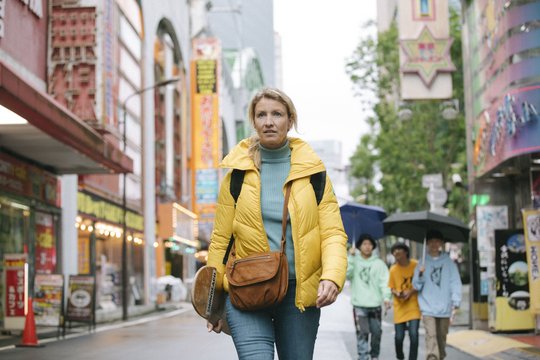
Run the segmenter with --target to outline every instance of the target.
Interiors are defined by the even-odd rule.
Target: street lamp
[[[128,319],[128,284],[129,279],[127,259],[127,209],[126,186],[126,174],[124,171],[122,178],[122,206],[123,216],[122,214],[123,224],[122,253],[121,252],[122,260],[122,317],[124,321]],[[160,81],[151,86],[139,90],[126,97],[122,104],[122,110],[123,114],[122,123],[123,127],[122,132],[123,152],[126,153],[127,123],[126,124],[127,116],[127,110],[126,106],[128,101],[135,96],[139,95],[147,91],[178,82],[181,78],[176,77]]]

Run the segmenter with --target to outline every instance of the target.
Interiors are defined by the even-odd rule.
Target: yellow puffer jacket
[[[301,310],[316,304],[318,286],[321,280],[331,280],[336,284],[341,292],[345,279],[347,266],[347,254],[346,249],[347,237],[344,231],[338,204],[330,181],[327,177],[323,198],[318,206],[310,180],[312,174],[325,170],[323,163],[307,143],[297,138],[289,138],[291,150],[291,168],[286,183],[292,181],[291,193],[288,207],[289,211],[294,245],[296,278],[297,282],[296,293],[296,306]],[[216,268],[223,279],[223,287],[227,291],[228,287],[223,259],[232,234],[234,234],[237,257],[241,258],[251,254],[270,250],[263,224],[260,195],[260,174],[248,154],[249,138],[241,142],[225,157],[220,166],[224,168],[234,168],[246,170],[242,188],[235,211],[233,198],[230,192],[231,171],[222,180],[218,200],[216,216],[209,249],[208,265]]]

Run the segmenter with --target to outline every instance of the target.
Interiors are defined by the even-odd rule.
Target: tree
[[[449,201],[447,205],[451,214],[465,220],[467,216],[467,193],[462,189],[451,188],[451,173],[458,172],[465,178],[466,165],[465,122],[461,112],[455,120],[444,120],[440,113],[440,102],[428,100],[411,102],[410,107],[414,117],[408,121],[400,120],[397,114],[399,79],[399,40],[397,26],[394,22],[387,31],[378,33],[377,39],[369,35],[361,39],[353,54],[347,61],[345,69],[351,80],[357,95],[363,96],[370,91],[375,94],[375,101],[368,102],[375,114],[367,120],[372,131],[362,136],[355,152],[351,159],[351,174],[362,185],[352,190],[354,196],[363,195],[369,202],[383,207],[390,213],[397,211],[415,211],[429,208],[426,197],[427,189],[422,188],[422,175],[441,172],[448,183]],[[453,97],[463,103],[463,82],[459,15],[451,9],[451,36],[455,39],[450,52],[457,69],[452,75],[454,88]],[[374,24],[368,23],[365,27],[369,29]]]

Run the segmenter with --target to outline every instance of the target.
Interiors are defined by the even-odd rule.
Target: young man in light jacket
[[[383,303],[386,309],[390,308],[391,293],[388,287],[389,273],[387,266],[380,258],[373,254],[373,251],[376,247],[376,241],[368,234],[362,234],[356,242],[355,247],[352,247],[348,257],[347,279],[351,281],[351,302],[353,306],[357,338],[357,348],[359,360],[377,359],[380,352],[380,344],[382,332],[381,323],[381,307]],[[360,254],[357,253],[356,249],[360,249]],[[369,342],[369,336],[371,333],[371,342]]]
[[[416,267],[413,279],[413,286],[419,293],[418,300],[426,333],[425,339],[426,345],[426,360],[443,360],[446,356],[446,340],[450,323],[461,302],[462,285],[457,266],[448,254],[441,252],[444,242],[442,234],[436,230],[431,230],[426,233],[427,253],[424,264]]]

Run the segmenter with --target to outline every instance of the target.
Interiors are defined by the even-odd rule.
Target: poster
[[[33,304],[35,320],[36,325],[53,326],[60,326],[61,324],[62,305],[63,295],[63,287],[64,285],[63,276],[59,274],[36,274],[34,282],[34,293]]]
[[[56,241],[54,233],[53,220],[53,216],[54,215],[40,212],[36,212],[35,228],[36,238],[35,261],[35,270],[37,274],[50,274],[54,272],[56,267]]]
[[[525,330],[532,329],[534,325],[534,317],[530,310],[530,300],[528,282],[528,268],[525,247],[525,241],[522,230],[518,229],[512,230],[495,230],[495,241],[496,297],[495,305],[496,307],[495,324],[490,326],[495,330],[500,331]]]
[[[4,307],[4,329],[20,330],[24,329],[25,317],[27,308],[27,258],[26,254],[5,254],[3,259],[4,287],[3,301]]]
[[[531,170],[531,192],[532,202],[533,208],[538,209],[540,209],[540,170]]]
[[[90,322],[94,322],[95,286],[95,277],[86,275],[70,275],[69,280],[68,289],[69,293],[67,303],[68,301],[66,312],[66,320],[73,321]]]
[[[527,254],[529,287],[531,311],[535,314],[540,314],[540,262],[539,258],[540,248],[540,209],[532,209],[528,210],[524,209],[522,211],[526,249]]]
[[[497,229],[508,229],[508,206],[477,206],[476,211],[478,250],[480,254],[480,267],[489,267],[493,262],[493,249],[495,245],[494,242],[494,231]]]

